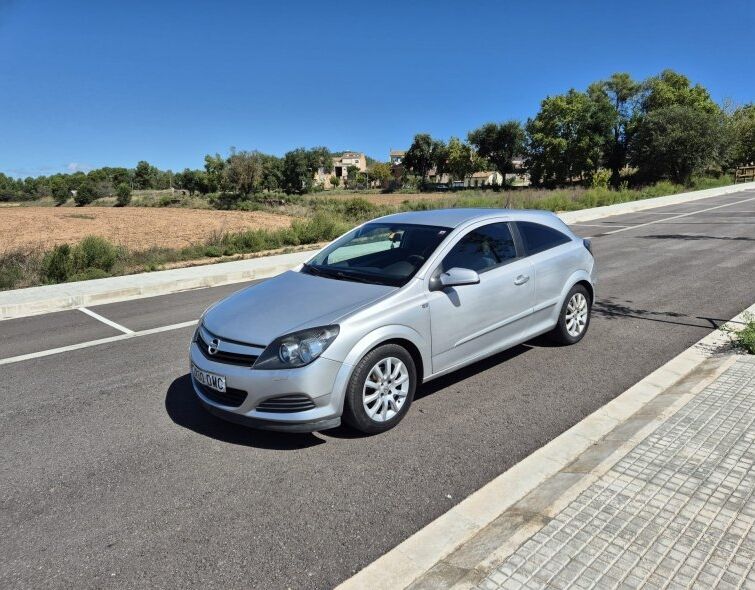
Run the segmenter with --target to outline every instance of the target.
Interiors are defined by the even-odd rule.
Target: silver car
[[[210,412],[224,419],[266,429],[305,432],[337,427],[343,419],[351,426],[368,434],[392,429],[407,413],[418,385],[547,332],[560,343],[573,344],[582,339],[588,329],[595,285],[595,266],[589,241],[578,238],[557,216],[546,212],[513,210],[451,209],[393,214],[370,221],[343,235],[296,269],[244,289],[210,307],[201,318],[190,348],[192,383],[199,400]]]

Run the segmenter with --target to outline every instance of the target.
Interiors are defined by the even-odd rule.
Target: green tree
[[[368,171],[369,179],[372,182],[382,185],[392,177],[392,172],[391,165],[387,163],[375,162]]]
[[[155,188],[155,181],[158,170],[145,161],[139,161],[134,171],[133,180],[134,188],[139,189],[148,189]]]
[[[349,165],[347,168],[347,173],[346,177],[347,183],[348,188],[356,188],[358,181],[359,168],[354,165]]]
[[[646,114],[659,109],[675,105],[702,110],[711,114],[718,113],[720,109],[710,96],[709,91],[699,84],[692,85],[687,77],[667,68],[660,74],[645,81],[643,85],[643,96],[641,102],[642,111]]]
[[[634,80],[628,73],[614,73],[609,79],[598,83],[592,87],[593,93],[603,92],[614,107],[612,130],[612,137],[606,155],[606,164],[611,172],[610,183],[616,189],[621,182],[620,171],[626,165],[631,133],[631,125],[636,116],[642,85]]]
[[[433,167],[438,178],[440,178],[444,174],[448,172],[448,163],[449,153],[447,144],[441,140],[433,140],[431,150]]]
[[[589,180],[603,162],[605,149],[612,135],[613,109],[606,96],[594,93],[583,93],[572,89],[568,93],[544,99],[536,117],[527,121],[528,151],[531,178],[535,184],[563,184],[577,180]]]
[[[423,133],[415,135],[414,139],[409,149],[404,156],[403,163],[406,168],[417,174],[424,182],[430,169],[433,167],[434,161],[433,151],[434,147],[434,142],[432,138],[429,134]]]
[[[57,205],[62,205],[66,203],[71,195],[67,184],[63,178],[59,177],[53,177],[50,182],[51,193]]]
[[[321,168],[330,169],[332,162],[332,156],[327,148],[318,147],[310,149],[299,148],[288,152],[284,155],[281,172],[282,187],[288,194],[303,194],[311,191],[314,184],[314,178],[316,171]]]
[[[472,149],[470,145],[463,142],[457,137],[451,137],[447,146],[448,158],[447,165],[448,171],[454,180],[463,180],[468,175],[473,172],[474,166]]]
[[[97,198],[97,194],[95,186],[92,181],[87,179],[78,188],[74,197],[74,200],[77,206],[84,206],[90,204]]]
[[[122,207],[126,206],[130,203],[132,194],[130,186],[127,183],[123,182],[118,185],[116,189],[117,205]]]
[[[338,187],[340,183],[340,179],[335,175],[330,175],[329,180],[331,187]]]
[[[245,196],[254,193],[260,192],[262,189],[264,170],[264,155],[257,151],[248,152],[242,151],[233,153],[228,159],[224,168],[224,185],[228,187],[237,194]]]
[[[282,159],[271,155],[263,154],[263,165],[262,186],[263,190],[270,191],[275,191],[281,189],[283,176]]]
[[[523,153],[525,141],[525,133],[518,121],[512,120],[500,124],[488,123],[468,133],[468,142],[474,146],[478,154],[489,161],[501,174],[513,171],[512,162],[513,158]]]
[[[206,194],[208,191],[206,175],[203,171],[189,169],[187,168],[182,172],[174,174],[174,186],[177,188],[188,191],[190,195],[197,193]]]
[[[214,156],[207,154],[204,159],[205,163],[205,173],[207,182],[208,192],[216,192],[224,190],[223,184],[223,173],[225,168],[226,162],[224,158],[218,154],[216,154]]]
[[[638,167],[643,180],[650,181],[666,178],[678,183],[688,184],[694,174],[704,171],[706,167],[715,161],[720,142],[721,128],[721,120],[719,114],[680,104],[675,104],[670,106],[658,108],[645,115],[633,139],[630,157],[631,162]]]
[[[732,164],[736,166],[755,163],[755,103],[751,103],[736,109],[733,113],[730,120],[731,154]]]

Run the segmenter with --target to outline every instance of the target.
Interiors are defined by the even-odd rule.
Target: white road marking
[[[0,359],[0,365],[4,365],[11,364],[33,359],[105,344],[173,330],[196,325],[197,320],[193,320],[185,322],[134,332],[61,347],[17,356]]]
[[[640,224],[622,228],[607,232],[601,235],[610,235],[626,231],[651,225],[659,223],[664,223],[672,220],[690,216],[701,213],[735,205],[755,200],[755,196],[750,198],[741,200],[734,202],[711,207],[699,210],[681,214]]]
[[[94,312],[85,307],[80,307],[76,309],[78,309],[82,312],[91,317],[113,328],[126,334],[133,334],[133,331],[125,327]]]
[[[605,228],[610,227],[629,227],[629,225],[627,224],[612,224],[608,225],[602,224],[577,223],[576,224],[572,224],[573,226],[596,227],[601,227]]]

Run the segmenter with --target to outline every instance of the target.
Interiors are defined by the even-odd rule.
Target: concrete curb
[[[354,590],[368,588],[375,590],[405,588],[491,523],[513,505],[563,469],[589,448],[611,432],[667,389],[689,374],[706,360],[730,344],[729,336],[720,330],[715,330],[598,410],[584,419],[478,490],[444,514],[338,586],[336,590]],[[746,313],[755,313],[755,304],[727,323],[726,327],[734,330],[740,327]]]
[[[290,269],[304,262],[312,255],[312,250],[197,267],[191,267],[86,281],[36,287],[0,292],[0,320],[40,314],[92,305],[98,305],[195,289],[211,287],[270,277]]]
[[[708,198],[732,194],[755,188],[755,182],[738,184],[671,195],[587,209],[560,213],[559,217],[567,224],[575,224],[605,217],[642,211],[660,207],[686,203]]]
[[[307,260],[315,250],[237,261],[78,282],[27,288],[0,292],[0,320],[29,316],[85,306],[102,304],[173,293],[187,290],[217,286],[270,277],[290,269]],[[730,186],[672,195],[577,211],[562,213],[558,216],[567,223],[573,224],[615,215],[639,211],[735,193],[754,188],[755,183],[744,183]]]

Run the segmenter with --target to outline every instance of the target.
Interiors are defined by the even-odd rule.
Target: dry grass
[[[264,212],[224,211],[169,208],[148,208],[132,207],[120,208],[98,207],[77,208],[67,207],[59,208],[30,206],[26,207],[4,208],[0,213],[0,252],[21,249],[37,248],[48,249],[57,244],[78,242],[87,235],[98,235],[116,244],[135,250],[146,250],[152,248],[180,248],[203,242],[213,235],[257,229],[275,230],[290,227],[290,217]]]

